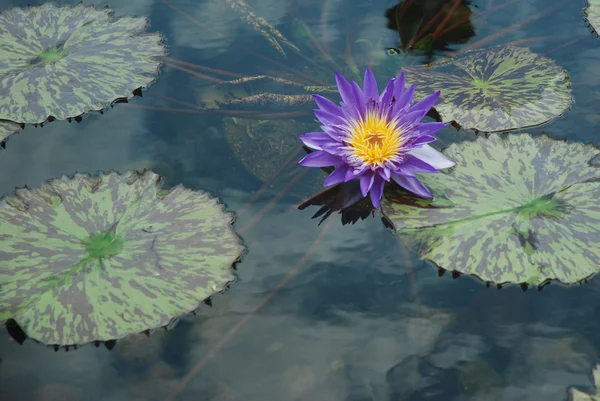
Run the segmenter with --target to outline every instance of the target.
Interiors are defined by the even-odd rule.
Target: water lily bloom
[[[432,198],[431,192],[415,177],[415,172],[435,173],[440,169],[452,167],[455,163],[427,144],[436,140],[434,135],[448,124],[435,122],[423,123],[423,119],[439,97],[439,90],[412,105],[415,89],[414,84],[405,89],[404,72],[397,78],[391,80],[380,95],[373,72],[366,68],[362,90],[354,80],[350,83],[339,73],[334,74],[342,100],[339,106],[319,95],[313,95],[319,109],[314,110],[315,116],[320,120],[322,132],[312,132],[299,136],[305,145],[314,151],[303,158],[298,164],[309,167],[337,167],[324,181],[324,186],[330,186],[356,179],[360,180],[360,187],[363,198],[369,194],[374,208],[379,209],[385,183],[391,180],[416,195],[426,198]]]

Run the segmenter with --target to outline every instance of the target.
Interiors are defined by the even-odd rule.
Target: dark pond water
[[[229,117],[194,113],[195,105],[211,84],[202,74],[219,79],[264,74],[281,75],[294,70],[311,77],[302,59],[281,56],[222,0],[131,0],[110,2],[116,13],[149,16],[152,30],[165,34],[173,61],[164,66],[159,81],[131,104],[119,104],[103,115],[91,115],[78,124],[57,121],[43,128],[31,128],[12,138],[0,155],[0,194],[8,194],[17,186],[37,186],[46,179],[67,174],[149,167],[166,176],[169,182],[211,191],[238,215],[235,225],[249,249],[238,269],[238,282],[195,315],[183,318],[174,328],[123,340],[111,350],[89,346],[67,352],[53,350],[29,340],[19,346],[4,330],[0,331],[0,398],[6,400],[128,400],[214,400],[361,400],[487,400],[567,400],[570,385],[592,392],[591,370],[599,360],[600,299],[598,278],[582,286],[549,285],[541,292],[510,286],[498,291],[470,277],[438,277],[438,271],[398,245],[391,231],[385,228],[377,216],[345,226],[336,213],[321,224],[310,218],[319,208],[297,209],[297,205],[320,189],[324,173],[284,164],[289,155],[299,160],[298,126],[312,124],[311,116],[277,121],[278,131],[266,141],[239,130]],[[466,44],[450,44],[451,49],[517,43],[552,58],[571,75],[575,103],[565,116],[528,132],[546,131],[549,136],[599,144],[600,43],[583,20],[584,0],[479,0],[471,2],[473,33]],[[257,12],[285,35],[291,35],[294,17],[313,29],[319,45],[343,62],[344,53],[363,60],[372,48],[380,61],[386,47],[400,47],[398,33],[388,28],[385,12],[396,3],[385,0],[246,0]],[[0,0],[3,9],[40,1]],[[448,144],[454,131],[450,126],[439,137]],[[411,63],[421,63],[425,57],[408,56]],[[182,62],[216,69],[200,69]]]

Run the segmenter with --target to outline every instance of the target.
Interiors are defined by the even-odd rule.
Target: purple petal
[[[323,124],[330,125],[345,125],[346,121],[340,116],[332,114],[325,112],[323,112],[325,111],[318,109],[313,110],[313,111],[315,115]]]
[[[386,181],[389,181],[391,176],[391,173],[389,168],[385,168],[385,167],[377,170],[378,172],[380,177]]]
[[[334,141],[329,135],[323,132],[311,132],[298,136],[304,144],[310,148],[318,150],[323,150],[322,147],[324,145]]]
[[[379,209],[380,207],[380,201],[382,197],[383,190],[385,183],[385,181],[380,177],[375,175],[375,179],[371,188],[370,192],[370,196],[372,204],[375,209]]]
[[[434,123],[423,123],[419,125],[419,131],[420,135],[432,135],[438,132],[450,124],[446,123],[432,122]]]
[[[410,143],[410,146],[414,146],[421,145],[433,142],[437,140],[435,137],[427,135],[423,135],[419,137],[418,137]]]
[[[440,95],[440,91],[437,91],[424,98],[413,106],[410,111],[422,110],[426,112],[422,115],[425,115],[429,111],[438,99]]]
[[[352,114],[351,117],[357,120],[361,118],[364,118],[365,114],[365,110],[366,100],[362,90],[357,83],[353,81],[351,84],[356,101],[354,110],[351,111],[357,110],[358,114]]]
[[[364,95],[367,100],[371,99],[378,100],[379,96],[378,88],[376,80],[372,72],[369,68],[366,68],[364,76],[364,80],[363,87]]]
[[[342,112],[341,108],[330,100],[320,95],[314,94],[313,97],[318,107],[322,110],[330,114],[336,115],[340,115],[343,113]]]
[[[419,172],[427,172],[434,173],[438,171],[436,168],[416,157],[410,154],[405,155],[405,160],[402,167],[407,167],[411,168],[411,170]]]
[[[375,174],[366,174],[360,177],[360,181],[361,191],[363,195],[363,197],[366,197],[373,183],[375,176]]]
[[[399,185],[409,191],[421,197],[426,198],[432,198],[431,194],[428,190],[416,177],[412,177],[400,175],[393,174],[392,179]]]
[[[391,79],[393,80],[390,80],[385,88],[381,94],[379,99],[379,103],[384,107],[388,106],[391,102],[392,98],[394,94],[395,79]]]
[[[340,74],[336,72],[335,75],[336,83],[343,102],[349,106],[355,107],[355,97],[353,93],[352,87],[348,81]]]
[[[346,181],[345,180],[346,173],[348,169],[348,165],[344,164],[335,169],[325,180],[323,186],[326,187],[338,184]]]
[[[429,145],[424,145],[407,152],[410,154],[425,162],[439,170],[452,167],[456,164],[440,152],[433,148]]]
[[[399,77],[395,80],[394,87],[394,97],[398,100],[406,90],[405,85],[405,76],[403,72],[402,72]]]
[[[397,98],[392,111],[392,114],[395,114],[400,111],[404,109],[410,105],[413,99],[415,90],[415,85],[413,84]]]
[[[335,166],[339,165],[343,163],[341,157],[333,155],[327,152],[323,151],[317,151],[306,155],[303,159],[299,161],[299,164],[306,167],[324,167]]]

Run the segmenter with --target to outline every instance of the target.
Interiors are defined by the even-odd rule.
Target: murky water
[[[499,400],[567,400],[570,385],[592,391],[591,370],[600,359],[598,278],[579,288],[552,284],[540,292],[512,286],[497,291],[470,277],[438,277],[438,271],[401,248],[377,216],[345,227],[335,213],[321,225],[311,218],[317,208],[298,211],[296,206],[319,189],[324,176],[321,171],[305,171],[291,162],[274,181],[267,180],[283,166],[285,159],[296,151],[297,124],[311,124],[310,117],[279,123],[280,132],[268,141],[245,136],[243,146],[236,143],[230,118],[190,112],[212,83],[197,73],[220,79],[233,77],[183,65],[183,61],[245,76],[308,71],[297,60],[285,59],[221,0],[129,0],[109,3],[118,15],[149,16],[152,30],[165,34],[173,61],[165,66],[157,83],[130,104],[119,104],[103,115],[90,115],[79,124],[56,121],[43,128],[29,128],[12,138],[0,155],[0,194],[10,193],[16,186],[38,186],[43,180],[67,174],[149,167],[168,178],[168,182],[210,191],[238,215],[235,225],[249,249],[238,269],[238,282],[195,315],[183,318],[174,328],[123,340],[111,350],[86,346],[71,352],[55,351],[29,340],[18,346],[3,329],[0,333],[0,398],[8,400],[166,400],[378,400]],[[550,136],[600,144],[596,102],[600,99],[600,43],[583,20],[584,0],[475,0],[470,4],[474,32],[465,44],[449,44],[451,50],[515,42],[554,59],[571,75],[575,103],[565,116],[528,132],[546,131]],[[291,35],[295,17],[312,29],[321,47],[331,54],[365,57],[370,46],[400,47],[398,33],[387,27],[386,10],[394,5],[393,1],[291,0],[246,0],[257,12],[285,35]],[[40,1],[1,0],[2,9]],[[454,129],[448,127],[439,137],[447,144]]]

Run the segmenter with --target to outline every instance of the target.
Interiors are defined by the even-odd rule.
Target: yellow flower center
[[[382,118],[376,110],[366,112],[364,120],[354,121],[350,122],[350,134],[347,144],[351,149],[353,158],[355,158],[363,164],[374,166],[380,166],[389,161],[398,161],[400,152],[406,140],[406,137],[398,126],[396,120],[386,121],[385,116]]]

